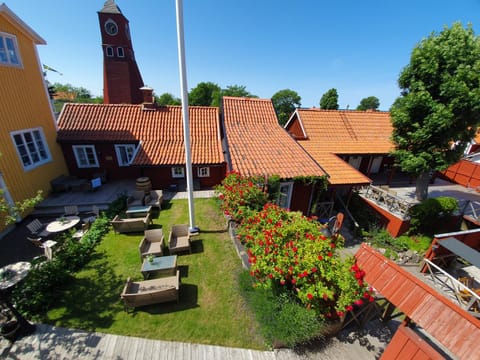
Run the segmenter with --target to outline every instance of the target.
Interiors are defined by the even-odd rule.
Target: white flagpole
[[[182,100],[182,109],[184,133],[185,153],[186,167],[187,187],[189,211],[190,231],[192,233],[198,233],[199,229],[195,225],[193,191],[193,184],[191,160],[190,137],[188,103],[188,89],[186,75],[185,50],[183,28],[183,0],[176,0],[176,9],[177,31],[179,59],[180,79],[180,84]]]

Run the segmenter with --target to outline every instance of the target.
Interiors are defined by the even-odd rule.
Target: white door
[[[287,208],[286,209],[290,207],[291,198],[293,186],[293,182],[282,182],[281,184],[280,182],[279,192],[279,196],[276,204],[283,208]]]

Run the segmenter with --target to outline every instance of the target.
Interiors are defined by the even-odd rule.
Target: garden
[[[109,223],[110,219],[124,208],[125,198],[121,197],[99,218],[93,223],[89,232],[79,241],[66,236],[58,241],[62,243],[52,260],[35,265],[25,280],[24,286],[18,288],[13,295],[18,309],[31,320],[62,327],[147,338],[258,349],[266,349],[267,345],[258,330],[258,325],[241,293],[238,283],[243,271],[225,227],[225,219],[219,209],[217,199],[195,199],[197,225],[202,229],[200,234],[192,239],[192,253],[178,256],[178,265],[181,275],[179,303],[167,303],[142,307],[128,312],[119,298],[128,276],[135,280],[142,280],[138,247],[143,234],[114,234]],[[167,235],[173,224],[188,223],[188,204],[185,199],[166,202],[150,228],[162,228]]]
[[[291,347],[324,336],[330,326],[340,324],[347,313],[366,303],[374,301],[371,291],[364,281],[365,273],[356,265],[353,257],[341,256],[340,251],[344,245],[344,240],[341,236],[329,237],[323,233],[324,228],[315,217],[306,217],[299,213],[281,208],[271,202],[268,186],[262,178],[244,177],[238,173],[231,172],[217,189],[224,214],[236,223],[236,234],[247,250],[250,266],[250,279],[244,279],[244,290],[260,324],[261,332],[271,344],[285,345]]]

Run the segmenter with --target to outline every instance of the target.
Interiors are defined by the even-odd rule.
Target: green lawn
[[[238,285],[238,275],[242,270],[241,264],[226,230],[225,220],[219,210],[215,199],[195,199],[196,224],[201,230],[199,235],[192,238],[192,254],[179,254],[178,261],[182,281],[179,304],[173,303],[159,304],[140,308],[133,312],[126,312],[120,299],[120,294],[128,276],[137,281],[143,279],[139,269],[141,264],[138,249],[142,234],[118,234],[108,233],[97,248],[92,261],[77,275],[68,288],[61,292],[57,307],[48,313],[48,321],[54,325],[121,335],[137,336],[146,338],[259,349],[265,349],[264,342],[258,332],[258,325],[239,292]],[[166,202],[159,216],[154,215],[154,225],[149,228],[163,228],[166,240],[171,224],[188,223],[188,204],[186,200],[177,200]]]

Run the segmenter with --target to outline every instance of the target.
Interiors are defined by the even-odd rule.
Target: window
[[[12,138],[18,154],[25,169],[31,169],[50,161],[51,158],[45,138],[41,129],[37,128],[38,129],[32,129],[21,131],[11,133]]]
[[[106,56],[109,57],[113,57],[114,55],[114,51],[112,47],[111,46],[107,46],[106,49]]]
[[[182,167],[172,167],[172,177],[175,178],[183,178],[185,177],[184,172],[184,168]]]
[[[279,194],[277,201],[277,205],[283,208],[289,208],[290,206],[292,190],[293,186],[293,182],[286,182],[284,183],[280,183]]]
[[[21,66],[20,58],[16,38],[15,36],[5,33],[0,32],[0,63],[5,64],[17,66]]]
[[[86,168],[99,167],[99,166],[94,145],[74,145],[72,146],[77,163],[78,168]]]
[[[124,58],[122,57],[126,56],[124,54],[124,49],[122,47],[118,47],[117,49],[117,53],[118,57]]]
[[[129,166],[131,163],[135,155],[136,151],[136,145],[132,144],[123,144],[119,145],[115,145],[115,149],[119,166]]]
[[[210,176],[209,171],[209,167],[199,167],[197,173],[198,177],[208,177]]]

